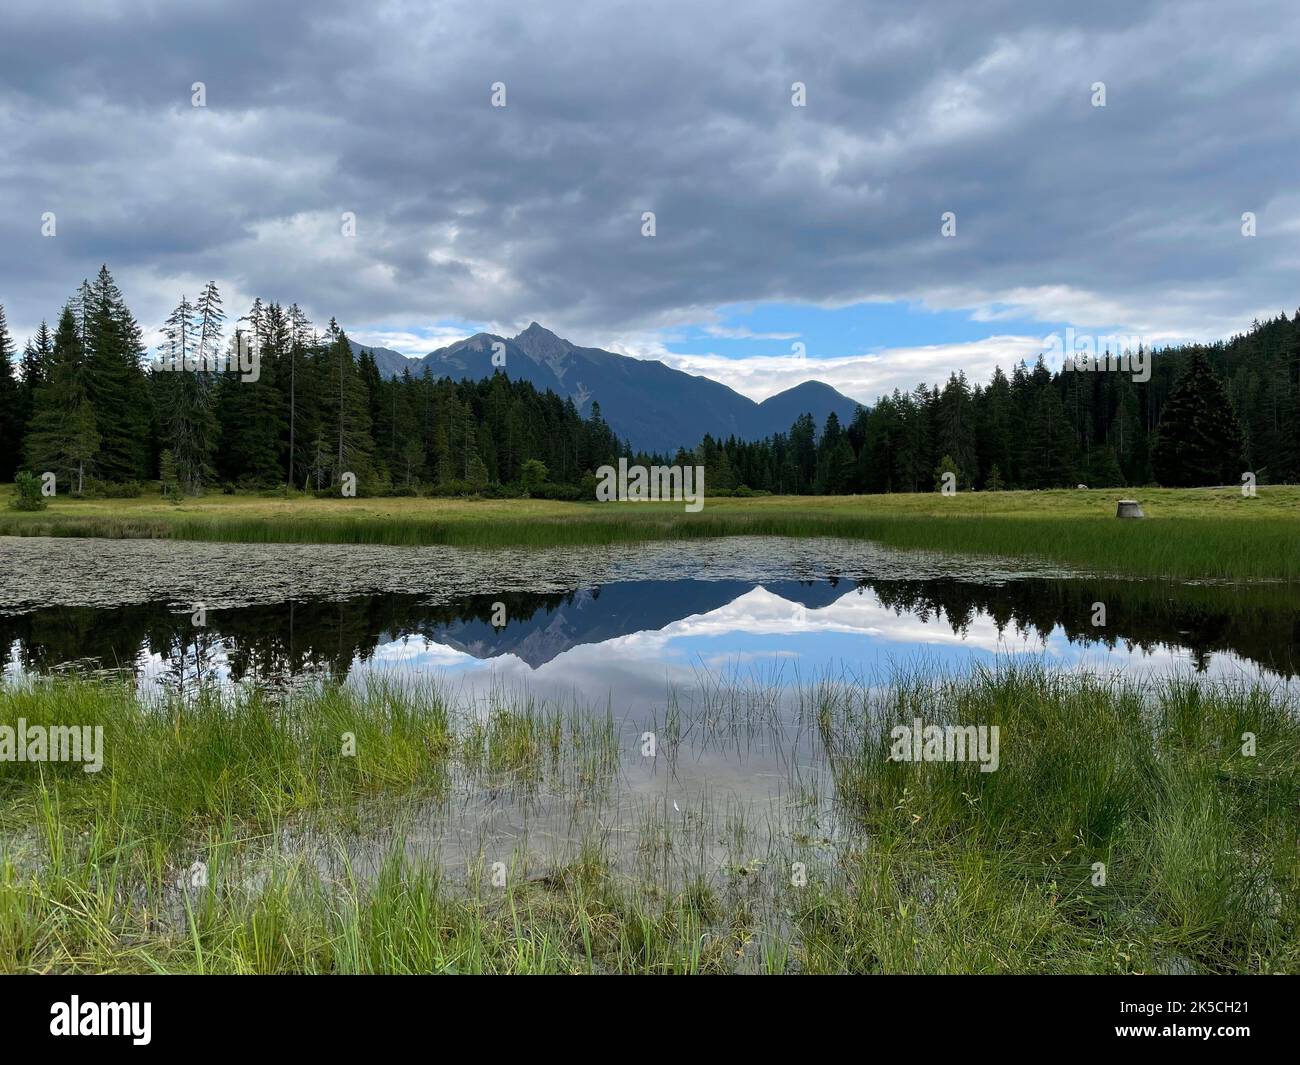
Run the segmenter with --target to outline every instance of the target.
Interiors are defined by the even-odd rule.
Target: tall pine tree
[[[96,476],[111,481],[142,479],[149,475],[150,395],[142,364],[143,352],[140,327],[131,315],[107,266],[102,267],[93,283],[84,283],[79,294],[81,337],[85,362],[85,391],[101,438],[94,463]]]
[[[1162,485],[1180,487],[1239,484],[1244,470],[1242,431],[1224,385],[1202,350],[1196,349],[1186,364],[1162,412],[1152,457],[1156,476]]]
[[[88,467],[97,459],[101,440],[87,386],[88,364],[82,345],[79,323],[70,304],[62,314],[53,340],[48,378],[36,391],[32,421],[26,442],[27,460],[34,473],[53,472],[60,484],[76,493],[84,490]]]

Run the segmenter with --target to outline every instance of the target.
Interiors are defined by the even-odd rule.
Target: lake
[[[434,679],[471,697],[508,689],[634,714],[723,685],[783,689],[832,676],[873,679],[904,671],[959,671],[974,665],[1028,659],[1055,667],[1148,675],[1189,672],[1214,680],[1265,679],[1289,682],[1300,663],[1300,600],[1283,584],[1193,584],[1086,576],[1044,565],[894,551],[860,541],[752,538],[579,549],[471,551],[457,549],[0,538],[0,637],[6,676],[74,669],[131,672],[143,687],[290,683],[306,680]]]

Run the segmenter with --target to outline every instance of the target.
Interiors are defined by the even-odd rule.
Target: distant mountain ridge
[[[427,364],[435,377],[449,376],[455,379],[483,379],[500,369],[510,377],[570,398],[583,414],[589,414],[592,403],[598,403],[604,420],[635,448],[670,453],[681,447],[694,448],[705,434],[755,441],[787,430],[804,413],[811,414],[819,431],[831,411],[847,424],[860,404],[821,382],[808,381],[758,403],[718,382],[679,371],[657,361],[637,359],[596,348],[578,347],[535,322],[511,339],[484,332],[436,350],[419,359],[409,359],[390,349],[353,343],[354,349],[372,352],[381,375],[393,377],[408,369],[418,377]]]

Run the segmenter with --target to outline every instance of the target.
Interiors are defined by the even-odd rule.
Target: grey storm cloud
[[[80,279],[108,261],[145,326],[153,328],[181,293],[212,277],[234,298],[294,300],[349,327],[417,327],[443,320],[521,324],[535,318],[585,341],[710,320],[720,305],[780,299],[836,306],[869,299],[908,299],[938,308],[1185,335],[1218,335],[1298,303],[1300,16],[1292,3],[814,3],[378,4],[6,2],[0,47],[0,297],[19,336],[55,313]],[[942,212],[956,212],[957,237],[938,236]],[[657,237],[640,236],[642,211],[656,212]],[[1242,212],[1256,212],[1258,237],[1242,238]],[[40,236],[44,211],[56,212],[58,237]],[[807,84],[807,107],[791,107],[792,82]],[[490,106],[490,85],[505,83],[508,106]],[[193,82],[205,82],[207,107],[191,107]],[[356,213],[356,237],[340,234],[341,213]],[[1091,106],[1091,85],[1105,82],[1107,107]]]

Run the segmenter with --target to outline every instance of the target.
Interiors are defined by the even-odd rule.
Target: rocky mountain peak
[[[513,343],[532,359],[553,364],[564,360],[573,346],[535,321],[513,339]]]

